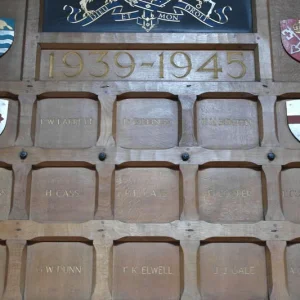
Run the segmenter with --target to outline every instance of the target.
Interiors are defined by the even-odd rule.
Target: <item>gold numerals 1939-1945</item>
[[[211,80],[220,81],[255,81],[254,55],[253,51],[209,51],[204,50],[194,51],[158,51],[134,50],[130,51],[102,50],[42,50],[41,56],[40,75],[40,80],[137,80],[198,81],[207,81]]]

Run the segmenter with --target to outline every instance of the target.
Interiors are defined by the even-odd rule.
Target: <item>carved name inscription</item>
[[[198,199],[199,203],[200,219],[209,222],[255,222],[263,220],[263,211],[262,192],[261,173],[258,171],[250,169],[236,168],[211,168],[200,170],[198,174]]]
[[[38,300],[43,299],[47,300],[60,299],[76,300],[81,299],[86,300],[90,299],[92,290],[93,278],[93,247],[82,243],[39,243],[28,246],[25,285],[26,283],[25,294],[25,300]]]
[[[0,245],[0,295],[3,295],[5,282],[6,277],[7,263],[7,251],[6,246],[2,245]]]
[[[41,54],[40,75],[40,80],[100,80],[104,81],[117,80],[124,80],[137,81],[144,80],[152,80],[192,81],[255,81],[255,64],[253,51],[208,51],[204,50],[198,51],[166,51],[144,50],[119,51],[113,50],[42,50]]]
[[[296,168],[288,169],[281,172],[282,195],[282,203],[284,215],[286,219],[292,222],[300,223],[300,194],[299,183],[300,169]]]
[[[113,250],[113,299],[149,300],[166,299],[180,299],[180,270],[179,247],[168,243],[123,243],[115,246]]]
[[[11,205],[12,191],[12,180],[13,180],[12,176],[12,171],[1,168],[0,169],[0,220],[7,220],[9,215]]]
[[[37,108],[36,128],[35,145],[44,148],[86,148],[95,146],[98,136],[98,108],[98,102],[90,99],[72,99],[49,99],[38,101]]]
[[[9,102],[7,118],[6,126],[3,132],[0,137],[0,148],[11,147],[9,146],[14,146],[16,140],[17,134],[18,123],[19,109],[18,101],[11,100],[6,98],[0,98],[5,100],[9,100]],[[3,116],[1,116],[0,121],[2,117]]]
[[[32,174],[32,180],[31,201],[30,205],[31,209],[31,219],[41,222],[62,221],[71,221],[81,222],[93,219],[95,203],[96,179],[95,171],[82,168],[46,168],[44,169],[34,170]]]
[[[250,243],[210,243],[200,247],[200,275],[201,295],[203,300],[207,300],[216,299],[220,300],[237,299],[267,299],[268,295],[267,288],[266,259],[265,254],[265,247]]]
[[[165,168],[129,168],[121,170],[117,170],[115,176],[115,219],[128,222],[170,222],[179,219],[179,172]]]
[[[259,146],[258,116],[257,113],[257,103],[253,101],[240,99],[212,99],[208,100],[202,100],[197,102],[197,137],[200,146],[211,149],[249,149]]]
[[[178,145],[178,103],[174,101],[166,99],[128,99],[117,102],[117,120],[116,137],[117,145],[124,148],[149,149],[164,149],[174,147]]]

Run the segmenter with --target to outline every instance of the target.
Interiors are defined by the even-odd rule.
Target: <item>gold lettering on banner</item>
[[[93,125],[94,119],[90,118],[65,118],[67,119],[61,118],[49,118],[47,119],[40,119],[40,124],[43,125],[48,125],[67,126],[86,126]]]
[[[123,123],[124,125],[141,126],[170,126],[173,124],[173,120],[172,119],[156,118],[133,118],[131,119],[125,118],[123,119]]]
[[[124,273],[138,275],[174,275],[174,273],[172,271],[170,266],[156,266],[154,267],[150,266],[132,267],[131,267],[126,266],[122,268],[123,272]]]
[[[214,266],[213,274],[216,275],[255,275],[255,268],[254,266],[246,267],[247,266],[240,267],[236,266],[230,267],[222,267],[216,266],[215,268]]]
[[[74,275],[81,274],[82,272],[82,267],[80,266],[59,265],[58,265],[45,265],[47,266],[42,266],[37,268],[37,272],[45,274],[56,274],[60,273],[70,275]]]
[[[223,118],[219,118],[215,117],[213,118],[201,118],[200,120],[200,124],[203,126],[251,126],[253,125],[253,121],[252,120],[244,119],[237,119]]]
[[[50,197],[67,198],[75,198],[80,197],[80,192],[77,190],[53,190],[49,189],[45,191],[45,196],[50,198]]]

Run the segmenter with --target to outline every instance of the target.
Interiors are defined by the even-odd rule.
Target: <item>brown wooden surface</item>
[[[300,99],[298,64],[286,54],[281,46],[279,24],[280,19],[298,18],[299,5],[296,0],[280,1],[257,0],[255,4],[255,33],[146,34],[122,33],[44,33],[39,31],[40,0],[6,1],[0,2],[1,17],[18,16],[18,37],[10,52],[0,59],[0,98],[10,99],[8,124],[0,139],[1,184],[0,189],[11,189],[11,195],[0,199],[1,212],[0,233],[0,297],[5,300],[58,299],[127,300],[156,299],[209,300],[298,300],[298,252],[300,233],[298,215],[297,182],[300,157],[299,143],[291,134],[286,124],[285,100]],[[60,71],[68,73],[77,69],[54,69],[54,78],[49,78],[48,52],[85,51],[106,50],[133,53],[149,53],[146,58],[166,52],[166,78],[160,78],[159,67],[145,74],[135,73],[128,78],[116,77],[91,79],[87,72],[102,72],[93,62],[94,55],[84,58],[85,68],[79,76],[67,78]],[[227,57],[220,59],[224,71],[215,79],[212,71],[199,79],[194,73],[196,64],[188,77],[174,79],[172,73],[181,76],[186,72],[169,64],[168,53],[184,52],[201,57],[201,51],[244,52],[255,53],[253,66],[247,59],[248,72],[255,70],[255,76],[235,79],[227,76],[227,70],[236,76],[241,69],[239,63],[226,66]],[[159,275],[126,276],[115,269],[124,266],[171,266],[176,268],[175,278]],[[67,266],[81,264],[88,270],[84,276],[78,277],[60,272],[49,279],[36,271],[41,264]],[[44,197],[47,189],[71,191],[81,189],[83,184],[84,196],[77,199],[55,197],[52,202]],[[65,119],[75,125],[40,127],[42,119]],[[208,194],[217,196],[211,199],[213,213],[209,216],[203,206],[203,197]],[[147,195],[149,188],[153,195],[139,199],[124,197],[131,189]],[[93,126],[80,126],[78,118],[94,118]],[[214,274],[212,267],[228,268],[230,274]],[[225,191],[236,193],[240,198],[217,197]],[[23,149],[29,153],[27,159],[21,160],[18,153]],[[104,163],[97,158],[101,151],[108,155]],[[277,158],[271,162],[266,158],[271,150]],[[166,191],[167,197],[156,197],[156,191]],[[183,152],[191,154],[187,162],[180,157]],[[121,126],[124,118],[136,120],[128,122],[128,127]],[[120,174],[126,175],[120,186]],[[161,179],[159,170],[167,171]],[[214,120],[202,122],[203,117]],[[240,272],[232,274],[237,266]]]

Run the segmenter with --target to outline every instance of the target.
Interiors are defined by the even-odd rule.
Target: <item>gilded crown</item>
[[[293,28],[295,32],[296,33],[300,34],[300,20],[298,20],[298,22],[294,24]]]

